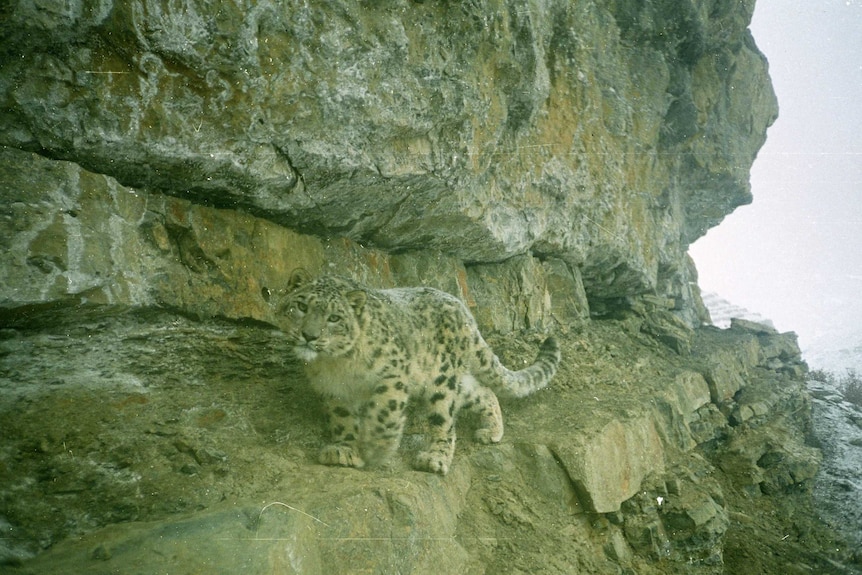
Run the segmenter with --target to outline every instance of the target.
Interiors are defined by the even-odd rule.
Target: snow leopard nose
[[[307,343],[311,343],[319,338],[319,333],[317,334],[311,334],[303,330],[302,333],[303,338],[304,338]]]

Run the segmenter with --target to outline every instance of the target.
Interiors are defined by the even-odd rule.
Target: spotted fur
[[[497,397],[487,385],[508,396],[523,397],[548,385],[561,359],[558,344],[552,336],[545,340],[533,365],[516,372],[505,368],[481,335],[474,319],[462,301],[444,292],[427,287],[374,290],[337,276],[325,276],[314,280],[302,269],[293,272],[286,294],[273,302],[277,324],[287,337],[297,357],[302,360],[313,388],[323,395],[328,404],[328,421],[332,442],[321,450],[319,461],[324,464],[356,467],[383,462],[398,449],[405,423],[405,408],[409,400],[421,402],[430,431],[430,445],[416,457],[415,468],[446,475],[454,453],[456,415],[463,409],[478,415],[479,424],[474,438],[483,443],[498,443],[503,435],[503,421]]]

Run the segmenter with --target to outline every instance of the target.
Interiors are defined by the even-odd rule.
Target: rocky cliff
[[[14,3],[3,13],[0,144],[57,160],[67,160],[141,194],[153,192],[254,215],[294,231],[324,237],[346,238],[392,252],[435,250],[467,263],[499,262],[523,254],[560,259],[581,276],[589,298],[606,299],[653,292],[683,296],[692,276],[683,258],[688,245],[737,206],[750,201],[748,170],[777,111],[764,60],[746,29],[754,2],[655,3],[640,7],[628,2],[445,3],[261,2],[214,7],[194,2],[21,2]]]
[[[0,368],[0,421],[5,435],[0,461],[0,561],[28,572],[198,571],[303,573],[714,572],[744,566],[772,529],[757,513],[792,495],[803,510],[818,455],[804,443],[809,411],[796,339],[754,324],[740,324],[726,333],[700,327],[707,320],[686,247],[736,207],[749,201],[748,170],[778,110],[763,59],[747,29],[754,2],[328,2],[19,1],[0,9]],[[559,333],[565,363],[552,389],[522,403],[503,404],[509,430],[503,445],[484,448],[462,441],[451,475],[442,479],[401,468],[363,472],[318,467],[312,455],[322,436],[318,403],[270,326],[269,298],[297,266],[352,276],[372,286],[431,285],[462,297],[510,365],[533,351],[536,331]],[[787,544],[788,554],[761,558],[767,571],[804,561],[817,568],[831,561],[802,551],[818,528],[808,527]]]

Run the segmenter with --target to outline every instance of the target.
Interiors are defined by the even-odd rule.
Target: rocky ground
[[[821,518],[810,497],[817,452],[804,443],[807,402],[800,380],[758,371],[724,414],[712,406],[687,425],[700,441],[694,450],[666,451],[667,468],[645,477],[638,492],[614,512],[592,513],[582,491],[561,463],[565,449],[547,438],[588,429],[597,419],[638,414],[638,389],[649,403],[670,375],[703,360],[698,347],[715,345],[730,332],[711,330],[697,336],[691,356],[682,356],[643,333],[634,317],[595,321],[562,334],[566,364],[552,387],[528,399],[503,403],[508,433],[500,446],[479,446],[462,432],[452,473],[443,478],[410,470],[407,462],[422,429],[410,430],[398,460],[386,469],[363,471],[328,468],[313,463],[323,437],[316,399],[303,384],[297,365],[285,355],[280,337],[265,326],[222,321],[196,321],[166,311],[97,307],[33,310],[4,320],[10,326],[0,331],[0,529],[0,571],[14,573],[218,572],[274,573],[485,573],[854,573],[852,549]],[[511,365],[534,352],[539,335],[522,338],[490,338]],[[769,418],[755,413],[764,404],[773,406]]]
[[[813,371],[807,379],[807,388],[813,401],[811,442],[821,447],[823,459],[814,483],[814,510],[819,517],[838,532],[855,548],[862,549],[862,457],[862,406],[846,401],[841,390],[842,381],[849,372],[858,373],[862,360],[862,348],[858,344],[861,335],[856,327],[844,329],[833,329],[822,334],[804,349],[805,360]],[[703,300],[715,325],[728,327],[734,317],[772,324],[758,314],[730,303],[715,294],[704,294]]]

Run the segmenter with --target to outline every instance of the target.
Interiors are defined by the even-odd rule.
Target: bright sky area
[[[797,331],[803,349],[822,336],[833,339],[839,334],[862,334],[862,0],[758,0],[751,28],[758,47],[768,58],[772,80],[780,104],[779,120],[769,129],[767,140],[752,168],[751,180],[754,203],[738,209],[690,248],[700,274],[700,288],[771,319],[780,331]]]

